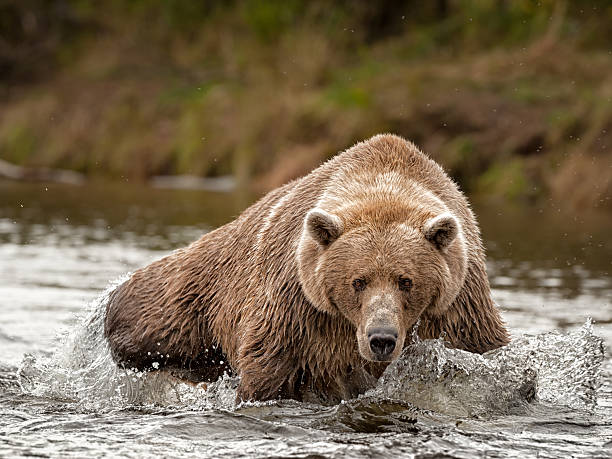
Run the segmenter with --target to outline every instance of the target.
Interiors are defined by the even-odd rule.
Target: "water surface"
[[[488,253],[488,268],[495,298],[514,337],[513,345],[482,357],[447,349],[438,341],[418,343],[384,375],[377,388],[361,398],[330,407],[290,401],[234,406],[235,381],[228,377],[204,391],[153,375],[127,374],[114,368],[95,332],[96,312],[105,290],[120,277],[196,239],[199,235],[232,219],[249,201],[243,196],[187,191],[165,191],[130,185],[94,185],[78,188],[49,185],[0,182],[0,456],[64,456],[285,457],[396,457],[401,453],[424,457],[609,457],[612,453],[612,362],[608,350],[612,344],[611,218],[605,215],[567,217],[552,206],[530,210],[475,203]],[[593,326],[584,323],[592,316]]]

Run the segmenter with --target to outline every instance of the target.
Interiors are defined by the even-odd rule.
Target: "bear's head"
[[[459,293],[464,283],[467,266],[465,244],[459,219],[446,210],[415,214],[409,212],[410,217],[406,219],[387,218],[375,210],[372,218],[352,218],[339,211],[334,213],[320,208],[313,208],[305,217],[298,253],[299,274],[303,289],[310,302],[318,309],[333,315],[342,315],[354,325],[359,351],[363,358],[373,361],[391,361],[399,357],[407,336],[421,316],[438,317],[444,314]]]

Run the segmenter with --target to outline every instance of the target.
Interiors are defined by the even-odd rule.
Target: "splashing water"
[[[535,400],[556,405],[563,405],[577,409],[592,410],[596,406],[601,364],[604,357],[603,339],[593,335],[592,321],[588,320],[580,330],[567,334],[552,332],[518,338],[505,347],[480,355],[446,347],[442,339],[417,342],[405,348],[399,359],[388,366],[375,388],[369,394],[404,400],[420,408],[450,415],[465,417],[510,414],[524,409],[528,403]]]
[[[78,401],[85,410],[110,410],[135,406],[145,406],[186,407],[203,410],[212,408],[235,409],[237,379],[225,375],[212,384],[193,385],[182,381],[163,371],[142,371],[121,368],[115,364],[104,334],[104,322],[106,306],[110,293],[126,278],[122,278],[109,287],[101,296],[91,304],[91,312],[73,333],[65,337],[57,350],[49,358],[26,355],[18,371],[18,380],[23,391],[31,395]]]
[[[553,332],[517,338],[508,346],[480,355],[446,347],[442,339],[421,341],[413,336],[413,343],[405,348],[399,359],[389,365],[375,388],[362,396],[360,400],[396,400],[403,403],[407,402],[416,408],[460,417],[489,416],[517,413],[534,400],[579,409],[592,410],[595,406],[603,348],[602,340],[594,335],[590,320],[579,330],[568,334]],[[56,352],[49,357],[26,356],[18,372],[18,381],[24,391],[31,395],[78,401],[85,410],[109,410],[137,406],[154,406],[187,408],[195,410],[217,409],[234,410],[238,378],[225,375],[214,383],[195,385],[183,382],[162,371],[147,372],[122,369],[115,364],[103,332],[105,308],[110,293],[123,279],[110,287],[91,307],[91,313],[73,333],[65,338]]]

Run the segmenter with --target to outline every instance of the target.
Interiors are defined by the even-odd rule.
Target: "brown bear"
[[[308,175],[276,189],[248,208],[235,220],[207,234],[189,246],[139,270],[110,295],[105,317],[105,332],[113,357],[121,365],[140,369],[163,368],[185,379],[198,382],[215,380],[227,370],[239,374],[238,398],[244,400],[265,400],[278,398],[313,399],[331,402],[351,398],[367,389],[407,343],[417,322],[420,339],[443,337],[454,347],[480,353],[508,344],[509,337],[490,293],[478,225],[465,197],[440,166],[407,141],[394,135],[379,135],[356,145],[320,166]]]

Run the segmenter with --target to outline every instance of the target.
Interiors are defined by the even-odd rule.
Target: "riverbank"
[[[493,7],[471,10],[455,6],[451,12],[435,11],[421,21],[409,16],[406,27],[389,18],[387,26],[378,29],[356,13],[337,16],[334,23],[322,23],[318,9],[273,10],[267,20],[262,9],[251,6],[218,7],[179,32],[177,26],[133,9],[120,16],[117,5],[97,16],[78,10],[81,20],[92,21],[46,70],[30,80],[10,79],[0,95],[0,158],[21,166],[68,169],[88,176],[147,182],[152,176],[183,175],[210,177],[233,175],[238,186],[262,193],[307,172],[340,150],[379,132],[393,132],[412,140],[443,165],[468,193],[523,203],[553,202],[572,211],[590,208],[612,209],[612,51],[587,40],[591,23],[570,8],[547,5],[534,12],[513,9],[508,24],[492,24],[496,17]],[[503,28],[497,40],[487,27]],[[176,20],[184,27],[187,15]]]

